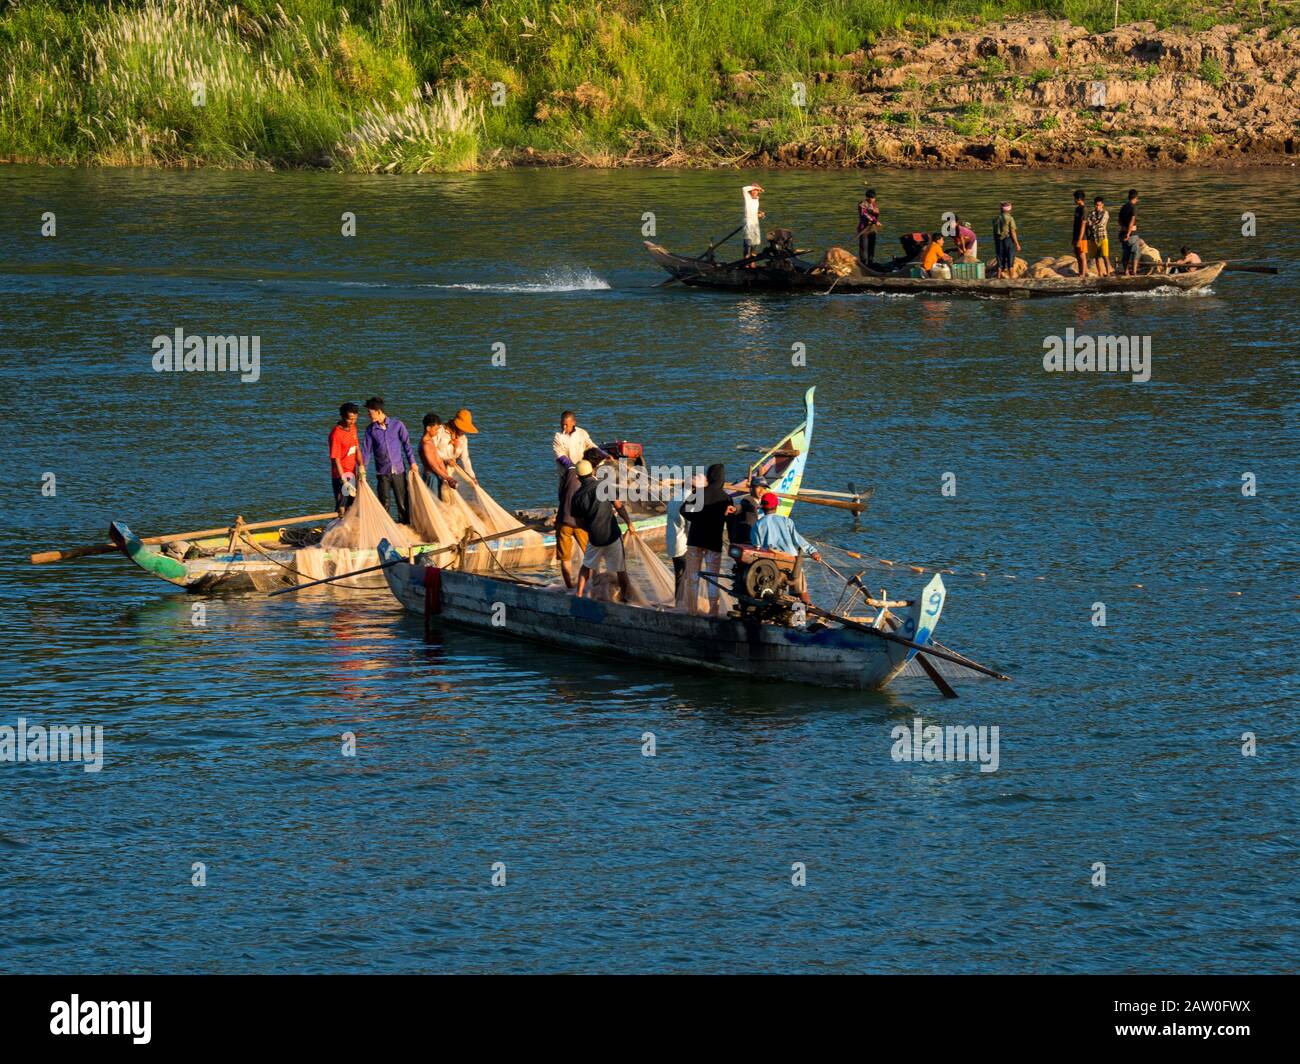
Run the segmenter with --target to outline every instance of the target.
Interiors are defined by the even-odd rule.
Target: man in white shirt
[[[455,471],[451,468],[455,462],[472,483],[477,482],[468,451],[468,434],[475,434],[479,431],[473,423],[469,409],[460,409],[451,420],[439,427],[434,436],[433,445],[439,457],[452,475],[452,482],[443,484],[444,490],[455,490]]]
[[[609,457],[606,453],[595,445],[587,431],[577,425],[575,413],[566,409],[561,416],[561,430],[553,435],[553,450],[559,476],[563,477],[568,469],[583,460],[589,450],[595,450],[605,457]]]
[[[666,517],[665,540],[665,552],[672,562],[675,580],[675,592],[679,595],[685,567],[687,548],[687,531],[686,522],[681,513],[686,500],[684,485],[682,490],[675,493],[675,497],[668,504]]]
[[[764,191],[761,185],[755,183],[743,187],[742,192],[744,209],[743,213],[744,235],[744,254],[746,258],[760,250],[763,241],[760,221],[766,215],[760,208],[759,197]]]

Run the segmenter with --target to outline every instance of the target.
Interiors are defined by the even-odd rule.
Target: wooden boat
[[[183,554],[173,554],[142,542],[124,522],[112,522],[109,538],[129,559],[146,572],[194,593],[268,591],[311,581],[298,556],[304,545],[285,541],[280,529],[253,535],[258,547],[232,546],[228,536],[195,539],[185,545]],[[805,419],[750,466],[750,474],[762,473],[781,496],[781,513],[788,515],[801,483],[814,423],[814,387],[805,392]],[[528,543],[520,536],[508,536],[467,547],[466,557],[476,557],[489,550],[511,555],[513,568],[534,568],[548,565],[555,555],[554,507],[517,512],[522,521],[541,533],[541,543]],[[663,546],[666,528],[666,504],[650,500],[629,502],[638,533],[652,549]],[[324,551],[324,562],[344,561],[343,569],[354,570],[378,565],[378,553],[371,549],[346,551],[346,558],[335,557],[340,552]],[[381,573],[373,573],[347,579],[349,589],[383,591],[387,585]],[[410,548],[419,555],[447,545],[429,543]]]
[[[828,687],[875,690],[885,687],[902,671],[915,651],[858,629],[831,622],[792,626],[731,617],[717,619],[575,596],[561,586],[539,586],[481,574],[453,571],[406,559],[384,541],[379,548],[388,587],[407,611],[426,617],[426,624],[447,624],[560,647],[569,655],[575,650],[598,654],[615,654],[642,662],[738,675],[756,679],[789,681]],[[941,576],[935,575],[905,616],[900,634],[926,644],[938,622],[946,592]]]
[[[283,542],[275,532],[259,536],[259,551],[249,547],[230,548],[228,538],[191,541],[185,557],[178,557],[142,543],[123,522],[110,524],[110,538],[133,563],[151,574],[194,593],[221,593],[272,590],[312,580],[314,572],[301,563],[302,547]],[[502,555],[510,551],[514,566],[523,568],[545,566],[554,555],[555,535],[553,528],[541,532],[541,543],[527,541],[521,536],[507,536],[465,548],[467,557],[477,557],[490,549]],[[367,569],[380,561],[376,549],[343,550],[322,550],[322,561],[328,564],[342,562],[344,570]],[[635,523],[649,545],[663,545],[666,523],[664,513],[640,516]],[[347,586],[350,590],[381,591],[387,586],[381,574],[373,573],[348,578]],[[446,545],[427,543],[410,548],[418,554],[432,551]]]
[[[1124,294],[1169,290],[1187,291],[1204,288],[1213,282],[1224,269],[1226,262],[1208,263],[1198,269],[1180,273],[1150,273],[1125,276],[1114,274],[1099,278],[1006,278],[970,279],[914,278],[899,272],[890,273],[867,270],[858,265],[843,277],[797,256],[760,260],[749,266],[674,255],[661,246],[648,241],[644,243],[651,257],[677,281],[688,286],[743,291],[863,293],[1008,298]]]

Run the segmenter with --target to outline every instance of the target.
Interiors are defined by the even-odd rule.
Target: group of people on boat
[[[429,488],[442,497],[458,488],[457,473],[475,483],[475,476],[469,454],[468,436],[479,432],[468,409],[462,408],[445,421],[432,412],[424,414],[418,462],[406,426],[400,419],[386,415],[383,397],[372,397],[364,402],[369,420],[363,432],[358,434],[359,407],[348,401],[339,406],[339,419],[329,434],[328,445],[335,504],[340,511],[352,505],[356,498],[358,478],[366,477],[369,464],[374,463],[376,491],[381,505],[388,511],[391,501],[398,523],[407,524],[410,518],[405,476],[408,468],[419,468]]]
[[[951,277],[954,262],[979,263],[979,241],[974,227],[957,214],[946,218],[944,231],[904,233],[900,238],[903,255],[881,263],[876,258],[877,239],[883,228],[882,214],[875,189],[866,184],[857,206],[858,263],[866,270],[889,272],[916,266],[928,277]],[[1074,192],[1075,210],[1070,242],[1080,279],[1107,276],[1117,271],[1111,262],[1109,239],[1110,214],[1103,197],[1096,196],[1089,211],[1084,190]],[[1118,237],[1123,256],[1117,272],[1128,275],[1144,272],[1175,272],[1202,266],[1202,258],[1184,245],[1177,259],[1163,259],[1159,249],[1148,243],[1139,231],[1137,215],[1140,190],[1130,188],[1118,217]],[[1014,276],[1017,257],[1023,250],[1011,201],[1002,201],[991,226],[996,264],[990,276]],[[757,182],[743,186],[744,256],[752,266],[762,243],[760,197],[765,190]],[[953,240],[951,255],[947,239]]]
[[[781,502],[763,475],[755,474],[745,486],[727,486],[724,465],[716,462],[689,485],[679,485],[667,505],[665,547],[673,567],[677,600],[690,612],[717,616],[722,606],[719,585],[725,546],[742,544],[794,555],[801,551],[819,560],[817,549],[798,532],[792,520],[777,513]],[[612,485],[616,457],[594,443],[573,412],[565,410],[552,444],[559,479],[555,555],[565,582],[579,597],[585,594],[592,577],[606,572],[615,578],[625,601],[630,599],[624,536],[637,536],[635,519]],[[569,565],[575,544],[583,553],[576,579]],[[795,591],[808,603],[801,570]]]

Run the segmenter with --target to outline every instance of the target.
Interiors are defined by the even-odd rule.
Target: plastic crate
[[[985,280],[985,264],[981,262],[970,263],[954,262],[951,267],[953,279],[970,280]]]
[[[909,267],[909,276],[912,278],[924,278],[928,276],[927,272],[920,266],[914,264]]]

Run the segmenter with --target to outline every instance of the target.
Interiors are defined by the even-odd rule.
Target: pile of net
[[[410,527],[397,524],[389,515],[365,479],[358,482],[355,503],[345,511],[343,516],[326,526],[318,547],[303,548],[295,553],[295,565],[300,583],[334,577],[377,565],[375,550],[384,538],[395,548],[402,551],[418,541],[418,536]],[[336,587],[372,589],[385,587],[385,579],[381,571],[338,581]]]
[[[676,596],[675,579],[673,572],[642,540],[640,535],[625,535],[623,539],[629,584],[632,594],[633,604],[659,609],[674,609]]]
[[[676,609],[675,577],[672,571],[644,541],[640,535],[624,535],[622,540],[632,605],[661,610],[672,611]],[[623,601],[616,574],[600,573],[590,576],[586,597],[616,602]],[[582,552],[575,544],[566,567],[575,583],[582,564]]]
[[[407,478],[412,526],[425,542],[449,545],[460,543],[466,536],[475,539],[509,533],[505,548],[500,541],[488,538],[486,543],[470,544],[464,556],[464,570],[481,572],[544,564],[550,559],[541,534],[533,530],[518,531],[521,521],[497,503],[479,483],[472,483],[461,473],[456,490],[434,493],[413,468]],[[450,568],[456,564],[455,552],[445,552],[437,563]]]

